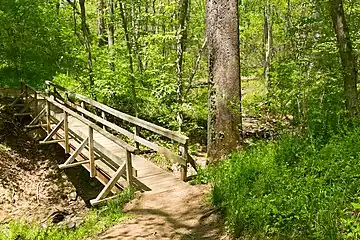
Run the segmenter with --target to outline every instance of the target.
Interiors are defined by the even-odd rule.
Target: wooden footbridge
[[[195,162],[188,152],[188,137],[116,110],[108,106],[76,93],[70,91],[47,80],[46,85],[46,92],[40,92],[23,82],[20,89],[1,89],[0,97],[11,97],[15,99],[8,107],[19,107],[23,109],[14,115],[18,117],[31,115],[32,121],[25,127],[28,129],[41,128],[45,130],[48,135],[39,143],[44,144],[60,144],[64,149],[68,157],[64,163],[59,165],[60,169],[82,166],[88,170],[91,177],[95,177],[105,186],[96,198],[90,201],[93,206],[116,196],[115,194],[125,187],[131,186],[143,191],[161,192],[178,187],[187,179],[188,166],[192,166],[196,170]],[[141,148],[150,151],[156,152],[181,165],[181,180],[177,179],[174,175],[160,168],[151,162],[145,159]],[[178,147],[178,154],[152,141],[144,135],[165,138]],[[130,127],[119,127],[120,122]],[[141,134],[144,130],[148,134]]]

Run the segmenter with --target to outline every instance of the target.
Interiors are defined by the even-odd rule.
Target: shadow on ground
[[[28,171],[34,174],[41,172],[46,171],[46,180],[59,187],[49,194],[63,198],[67,198],[63,191],[70,186],[64,186],[64,182],[69,182],[73,185],[69,187],[76,188],[76,194],[85,201],[86,206],[90,206],[90,200],[96,197],[104,186],[94,178],[90,178],[89,174],[86,169],[80,166],[63,170],[58,169],[58,164],[63,163],[66,157],[63,148],[59,145],[55,144],[49,145],[41,145],[28,134],[28,131],[24,130],[24,126],[32,120],[28,117],[14,117],[14,112],[11,110],[1,110],[0,115],[0,186],[7,188],[17,189],[18,181],[21,181],[21,177],[16,171],[12,172],[8,165],[13,165],[21,170]],[[65,173],[67,181],[64,181],[64,173]]]

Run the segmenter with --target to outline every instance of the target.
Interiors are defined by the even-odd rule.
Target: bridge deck
[[[194,161],[189,154],[187,148],[188,138],[185,136],[145,121],[120,112],[107,106],[77,94],[70,92],[58,85],[54,86],[54,90],[47,95],[37,91],[28,85],[22,84],[21,90],[6,89],[6,91],[0,91],[0,97],[17,97],[10,106],[23,106],[22,110],[14,115],[19,117],[29,115],[34,119],[26,128],[34,128],[41,127],[49,134],[41,143],[46,144],[59,143],[69,155],[65,163],[58,166],[62,169],[81,165],[89,171],[91,176],[97,178],[105,187],[91,203],[97,204],[108,199],[107,195],[111,192],[115,193],[129,185],[143,191],[148,191],[152,193],[158,193],[184,187],[187,171],[187,163],[189,163],[196,169]],[[181,164],[181,181],[173,174],[157,166],[140,155],[138,149],[121,140],[114,132],[133,140],[139,145],[140,144],[169,158]],[[179,155],[166,148],[161,146],[142,137],[138,133],[140,127],[149,130],[161,136],[169,138],[179,144]],[[136,125],[136,132],[132,133],[106,120],[106,113]],[[86,109],[84,102],[103,111],[102,118]],[[81,101],[80,106],[68,100],[68,94],[76,95]],[[56,88],[64,92],[65,98],[57,92]],[[107,126],[108,130],[101,128],[101,126]],[[48,86],[52,86],[51,81]]]
[[[159,167],[145,158],[138,155],[132,154],[132,161],[133,167],[137,172],[138,177],[136,179],[139,181],[137,185],[138,189],[144,191],[150,191],[153,193],[157,193],[184,186],[186,184],[181,181],[173,174]],[[116,169],[111,167],[113,165],[117,167],[124,163],[126,159],[126,151],[122,148],[95,130],[94,131],[95,152],[103,153],[105,156],[100,156],[97,153],[96,164],[97,168],[105,174],[111,176],[115,174]],[[71,153],[75,151],[75,150],[86,137],[88,137],[88,126],[83,123],[74,117],[69,116],[70,141]],[[63,114],[61,113],[52,112],[53,119],[52,128],[63,118]],[[63,129],[60,129],[57,133],[56,139],[64,139],[64,134]],[[83,156],[88,156],[88,150],[84,149],[77,160],[82,161]],[[126,185],[124,180],[120,178],[119,182],[122,186]],[[109,160],[115,161],[113,163],[109,162]],[[109,152],[107,155],[104,151]],[[110,159],[105,159],[106,156]]]

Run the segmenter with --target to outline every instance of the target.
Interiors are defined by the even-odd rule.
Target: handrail
[[[119,111],[106,105],[93,100],[89,98],[73,92],[69,91],[65,88],[54,83],[50,81],[46,81],[46,84],[62,91],[69,95],[69,96],[74,97],[81,101],[85,102],[101,110],[118,118],[148,130],[158,134],[165,137],[169,138],[182,144],[186,144],[188,140],[188,137],[176,132],[169,130],[146,121],[138,118]]]
[[[83,117],[70,109],[59,103],[49,98],[46,98],[47,101],[52,104],[56,107],[60,109],[79,120],[88,126],[92,128],[107,138],[126,150],[132,153],[136,153],[137,149],[134,147],[121,140],[115,136],[108,132],[104,130],[100,127],[94,123]]]

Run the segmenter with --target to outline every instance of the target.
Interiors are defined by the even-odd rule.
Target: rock
[[[76,201],[78,196],[77,192],[73,191],[75,192],[71,192],[68,196],[69,201]]]
[[[65,218],[66,217],[66,213],[61,211],[57,211],[53,213],[52,213],[50,217],[51,217],[51,222],[55,224],[56,224],[63,221]]]
[[[45,132],[46,131],[44,131],[41,129],[34,129],[36,130],[29,131],[27,134],[35,140],[38,141],[43,139],[47,136]]]
[[[71,229],[79,227],[80,225],[84,223],[84,220],[83,219],[79,217],[75,217],[75,218],[70,219],[67,224],[67,227]]]

